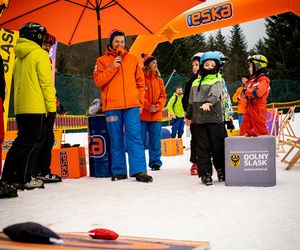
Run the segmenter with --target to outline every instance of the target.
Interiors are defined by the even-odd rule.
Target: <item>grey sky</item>
[[[249,50],[254,47],[254,46],[259,39],[265,37],[265,29],[266,31],[265,24],[265,19],[259,19],[257,20],[240,24],[242,30],[247,39],[248,49]],[[226,38],[228,42],[228,35],[229,37],[231,35],[230,31],[232,27],[231,25],[230,27],[220,29],[222,33]],[[214,36],[216,36],[218,30],[212,30],[214,31],[204,33],[207,38],[211,33]]]

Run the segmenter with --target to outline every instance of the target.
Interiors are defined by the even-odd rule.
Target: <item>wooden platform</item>
[[[0,233],[0,249],[3,250],[52,250],[79,250],[111,249],[133,249],[137,250],[142,249],[165,249],[188,250],[192,249],[197,250],[209,250],[209,242],[193,241],[170,240],[149,238],[133,237],[120,237],[116,240],[112,241],[104,240],[96,240],[92,239],[85,233],[63,233],[59,234],[64,241],[64,245],[51,245],[37,244],[21,243],[12,241],[2,233]]]

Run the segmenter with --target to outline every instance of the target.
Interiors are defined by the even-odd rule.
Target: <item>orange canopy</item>
[[[30,22],[37,22],[46,27],[50,33],[56,36],[57,40],[68,45],[98,39],[97,20],[97,10],[99,10],[99,15],[101,27],[101,32],[100,37],[104,38],[108,37],[111,30],[116,28],[124,31],[126,35],[143,34],[153,34],[157,32],[160,27],[183,12],[206,0],[122,0],[23,0],[10,0],[8,8],[4,10],[0,20],[0,28],[18,30],[23,23]]]
[[[158,31],[154,34],[150,35],[139,35],[135,42],[130,49],[130,53],[140,57],[141,53],[151,54],[159,43],[167,41],[171,42],[176,39],[192,35],[242,23],[257,19],[279,14],[290,11],[300,16],[300,0],[288,0],[284,1],[280,0],[231,0],[229,1],[220,1],[218,4],[202,7],[204,4],[194,10],[186,12],[173,19],[165,25]]]

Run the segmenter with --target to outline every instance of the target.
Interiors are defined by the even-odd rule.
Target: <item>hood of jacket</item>
[[[28,55],[28,54],[34,50],[39,49],[41,49],[41,47],[36,43],[32,41],[25,38],[18,38],[16,42],[16,44],[14,48],[15,55],[20,59],[22,59]]]

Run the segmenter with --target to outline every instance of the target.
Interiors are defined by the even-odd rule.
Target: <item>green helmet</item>
[[[253,63],[255,65],[255,69],[258,70],[262,68],[266,68],[268,63],[268,62],[267,58],[263,55],[260,55],[256,54],[258,55],[253,55],[248,57],[248,61],[249,63]]]

